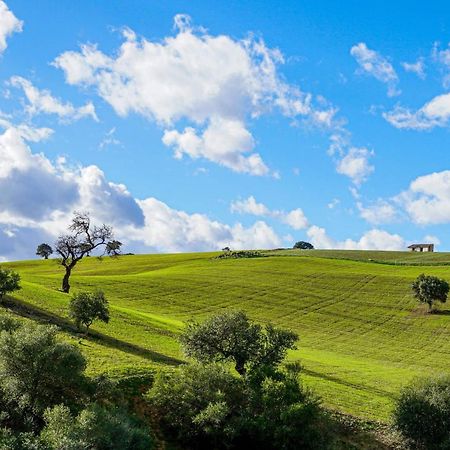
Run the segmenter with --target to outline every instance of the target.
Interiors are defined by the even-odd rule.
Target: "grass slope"
[[[444,306],[439,314],[424,315],[410,294],[410,284],[417,275],[423,272],[450,279],[450,254],[437,253],[417,255],[401,252],[348,252],[338,251],[288,252],[284,251],[262,258],[230,260],[212,259],[213,254],[146,255],[128,256],[112,259],[86,258],[75,268],[72,280],[73,292],[83,289],[102,288],[110,301],[112,321],[108,325],[94,324],[92,338],[80,341],[67,320],[68,296],[57,291],[63,273],[54,261],[27,261],[3,264],[21,273],[23,289],[15,294],[9,306],[17,314],[57,323],[66,330],[64,337],[81,346],[88,359],[90,372],[137,371],[142,368],[163,368],[177,366],[183,359],[176,339],[185,321],[191,318],[202,319],[211,314],[227,308],[242,309],[259,322],[269,322],[294,330],[300,334],[299,349],[290,353],[289,358],[303,362],[305,381],[322,396],[326,405],[367,419],[388,420],[393,401],[401,386],[416,376],[450,370],[450,311]]]

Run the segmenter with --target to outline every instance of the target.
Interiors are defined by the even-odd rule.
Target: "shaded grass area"
[[[321,395],[326,406],[366,419],[387,421],[396,395],[401,387],[414,376],[450,371],[450,312],[445,304],[440,314],[423,314],[410,294],[410,283],[422,272],[450,279],[450,254],[435,253],[415,255],[406,252],[290,251],[293,257],[279,256],[268,251],[266,258],[227,260],[214,259],[217,253],[124,256],[117,259],[86,258],[74,271],[72,281],[73,291],[100,288],[105,291],[111,307],[111,322],[107,324],[94,324],[91,338],[81,346],[88,359],[90,373],[164,368],[179,364],[183,359],[177,339],[185,321],[192,318],[199,320],[225,309],[242,309],[255,320],[262,323],[270,322],[297,332],[300,337],[297,350],[290,352],[289,359],[301,361],[304,368],[304,381]],[[79,339],[71,324],[66,321],[69,296],[58,291],[62,272],[54,260],[15,262],[6,265],[21,273],[23,289],[15,295],[12,308],[14,313],[23,315],[26,308],[30,317],[59,324],[69,340]],[[372,260],[384,261],[401,260],[402,265],[374,264]],[[415,260],[409,259],[423,256],[432,259]]]

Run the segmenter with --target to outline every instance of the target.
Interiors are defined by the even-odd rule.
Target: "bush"
[[[21,289],[20,284],[20,278],[19,274],[11,270],[0,268],[0,302],[6,294],[17,290]]]
[[[215,364],[205,365],[195,364],[186,366],[171,374],[165,373],[158,376],[147,397],[160,418],[164,429],[181,442],[184,448],[251,448],[287,450],[302,449],[320,450],[328,448],[329,438],[318,400],[299,384],[297,371],[277,372],[277,377],[264,377],[260,383],[249,378],[232,376],[225,366]]]
[[[69,317],[75,321],[77,328],[81,329],[82,324],[85,328],[85,334],[87,335],[90,327],[95,320],[99,320],[108,323],[109,321],[109,308],[107,299],[105,297],[103,292],[98,290],[94,292],[81,292],[73,296],[69,305]]]
[[[154,445],[148,432],[141,427],[124,411],[120,409],[103,407],[96,404],[91,404],[86,409],[82,410],[78,416],[74,417],[66,406],[58,405],[46,411],[44,417],[46,425],[41,434],[42,441],[46,443],[51,449],[78,450],[92,449],[99,450],[150,450]]]
[[[285,371],[278,372],[277,377],[265,377],[259,386],[255,386],[251,392],[251,405],[248,412],[247,417],[250,440],[249,444],[256,445],[261,449],[326,449],[330,445],[331,437],[327,423],[321,409],[319,399],[310,391],[303,388],[299,381],[299,367],[293,365],[287,367]]]
[[[187,365],[172,373],[161,373],[157,376],[153,385],[147,395],[148,399],[157,412],[165,429],[180,442],[201,448],[203,445],[207,448],[209,443],[219,448],[221,445],[225,447],[231,443],[238,432],[238,418],[244,407],[244,384],[242,380],[234,376],[223,366],[215,364],[207,365],[193,364]]]
[[[249,258],[253,258],[264,257],[264,256],[260,251],[256,251],[245,250],[241,251],[225,251],[221,254],[216,257],[216,259],[230,259]]]
[[[10,408],[16,411],[22,418],[23,424],[35,429],[40,426],[43,411],[48,407],[63,402],[69,404],[78,400],[85,382],[83,372],[86,366],[86,362],[79,349],[69,344],[57,341],[56,335],[57,331],[56,327],[28,324],[24,324],[18,328],[0,333],[0,385],[1,391]]]
[[[442,376],[434,378],[421,380],[416,381],[402,390],[394,411],[394,423],[404,436],[414,442],[417,448],[421,447],[428,449],[450,449],[450,376]]]

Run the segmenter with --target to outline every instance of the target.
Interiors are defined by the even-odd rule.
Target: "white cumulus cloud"
[[[94,106],[91,101],[80,107],[75,107],[69,102],[63,102],[57,98],[56,98],[47,90],[41,90],[37,88],[28,80],[19,76],[15,76],[10,79],[10,84],[15,87],[22,89],[27,99],[28,103],[25,108],[28,114],[33,115],[44,113],[45,114],[54,114],[64,121],[71,121],[78,120],[85,117],[90,117],[96,121],[98,121]]]
[[[396,106],[392,111],[383,113],[383,117],[392,125],[397,128],[402,129],[427,130],[437,127],[442,127],[447,126],[450,118],[450,94],[446,94],[438,95],[416,111],[400,106]]]
[[[230,208],[232,212],[260,216],[271,217],[276,219],[296,230],[305,229],[308,225],[308,221],[302,209],[300,207],[287,212],[280,210],[272,210],[262,203],[257,202],[254,196],[249,196],[247,199],[232,201]]]
[[[0,54],[4,52],[7,47],[7,38],[15,32],[22,32],[23,22],[17,18],[8,7],[6,3],[2,0],[0,0]]]
[[[292,118],[300,117],[322,126],[330,126],[335,110],[315,100],[312,95],[286,83],[279,73],[279,67],[284,61],[281,51],[267,47],[263,41],[254,37],[238,40],[226,35],[211,35],[201,28],[193,29],[188,16],[178,14],[175,18],[176,34],[157,42],[137,37],[133,31],[127,29],[123,32],[124,42],[113,56],[106,55],[94,45],[83,45],[80,51],[66,51],[55,59],[54,65],[62,69],[69,84],[93,87],[102,98],[111,105],[118,115],[125,116],[131,113],[139,114],[159,124],[164,130],[164,143],[174,149],[175,156],[180,157],[184,155],[194,158],[203,158],[227,167],[235,171],[257,175],[269,174],[269,170],[258,152],[254,151],[255,143],[248,126],[248,120],[274,110]],[[183,131],[178,127],[183,122]]]
[[[377,229],[373,229],[365,233],[356,241],[351,239],[347,239],[343,241],[338,241],[330,237],[324,228],[314,225],[307,230],[308,236],[315,248],[332,249],[361,250],[403,250],[406,248],[406,244],[403,238],[397,234],[391,234],[383,230]]]
[[[402,62],[401,64],[403,68],[406,72],[414,73],[415,74],[421,79],[425,79],[426,76],[425,71],[425,65],[424,58],[419,58],[414,62],[410,63],[406,62]]]
[[[366,43],[361,42],[351,48],[350,53],[356,60],[359,66],[361,72],[366,73],[372,76],[378,80],[386,84],[388,88],[388,96],[395,96],[401,94],[397,87],[398,81],[398,76],[392,64],[383,56],[378,52],[367,47]]]

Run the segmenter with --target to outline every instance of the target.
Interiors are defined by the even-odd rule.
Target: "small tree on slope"
[[[444,280],[434,276],[429,276],[422,274],[417,277],[417,278],[412,284],[412,288],[414,296],[419,302],[428,304],[430,312],[433,306],[434,302],[438,301],[444,303],[446,302],[449,291],[449,284]]]
[[[69,305],[69,315],[75,322],[77,327],[81,329],[82,324],[86,329],[86,336],[88,333],[90,327],[95,320],[99,320],[108,323],[109,321],[109,311],[108,302],[102,291],[98,291],[94,292],[81,292],[73,296]]]
[[[19,282],[20,282],[20,278],[19,274],[13,271],[8,269],[4,269],[0,267],[0,302],[4,299],[5,294],[21,289]]]
[[[49,256],[53,253],[53,249],[52,248],[49,244],[43,243],[37,246],[36,255],[43,257],[44,259],[48,259]]]

